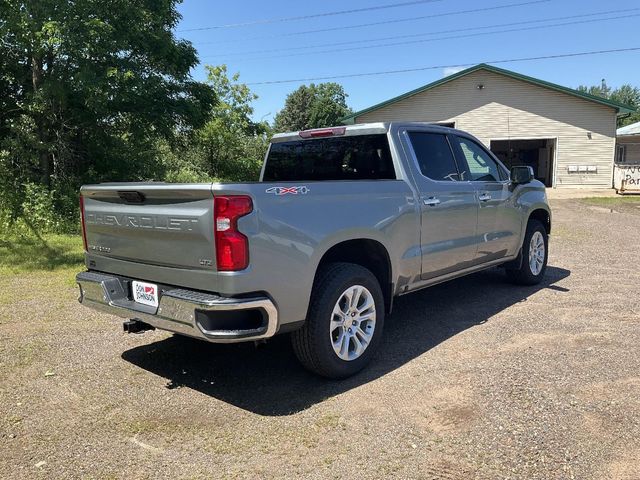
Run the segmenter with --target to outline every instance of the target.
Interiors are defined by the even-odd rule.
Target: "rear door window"
[[[383,134],[346,136],[272,143],[266,162],[263,180],[267,182],[282,181],[355,180],[396,179],[387,136]]]
[[[458,171],[454,156],[445,134],[423,132],[407,132],[420,169],[423,175],[433,180],[440,181],[459,181]]]

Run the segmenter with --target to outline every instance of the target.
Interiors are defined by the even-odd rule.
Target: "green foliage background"
[[[274,118],[274,129],[278,132],[295,131],[339,125],[342,118],[353,112],[346,104],[347,95],[341,85],[333,82],[303,85],[287,96],[284,107]]]
[[[252,104],[256,97],[239,79],[238,75],[228,76],[226,67],[208,67],[208,80],[203,82],[194,81],[189,72],[198,62],[196,51],[190,43],[175,37],[173,31],[180,17],[176,9],[177,0],[76,0],[72,2],[55,0],[0,0],[0,229],[17,231],[60,232],[77,230],[77,200],[79,185],[92,182],[159,180],[181,182],[223,180],[256,180],[268,144],[269,126],[251,122]]]
[[[627,105],[636,109],[640,109],[640,89],[629,84],[625,84],[618,88],[614,89],[608,86],[604,78],[600,85],[588,86],[580,85],[577,90],[597,96],[603,97]],[[618,119],[618,127],[620,127],[640,121],[640,111],[626,115],[621,115]]]

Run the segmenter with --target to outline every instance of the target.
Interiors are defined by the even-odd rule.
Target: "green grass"
[[[620,206],[627,205],[640,205],[640,195],[630,195],[626,196],[606,197],[588,197],[581,200],[588,204],[597,206],[610,207]]]
[[[28,236],[5,234],[0,237],[0,275],[40,271],[74,270],[81,271],[83,263],[83,255],[82,238],[78,235],[48,234]]]

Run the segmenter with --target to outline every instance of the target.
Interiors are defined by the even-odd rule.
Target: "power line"
[[[290,83],[340,79],[349,78],[395,74],[450,68],[464,68],[473,66],[480,63],[495,64],[530,61],[597,55],[601,54],[640,51],[640,47],[631,47],[627,48],[568,53],[531,57],[526,57],[507,59],[503,59],[480,62],[465,63],[419,67],[405,69],[358,73],[352,74],[345,74],[317,77],[311,77],[294,79],[253,82],[247,83],[247,85],[266,85]]]
[[[237,23],[217,25],[212,26],[195,28],[181,30],[178,32],[186,32],[233,28],[248,26],[297,21],[323,17],[336,16],[340,15],[357,13],[369,11],[374,11],[422,4],[439,2],[445,0],[415,0],[399,3],[389,4],[338,11],[326,12],[315,14],[299,16],[263,19]]]
[[[341,53],[358,50],[416,44],[438,41],[485,36],[505,33],[509,33],[552,28],[566,26],[601,22],[606,21],[639,17],[640,14],[634,14],[607,18],[558,23],[549,25],[543,25],[505,29],[488,32],[483,32],[461,35],[457,35],[426,39],[415,40],[351,47],[315,51],[265,56],[250,58],[248,60],[281,58],[285,57],[304,56],[333,53]],[[225,56],[221,56],[216,58],[225,58]],[[202,58],[212,58],[208,56]]]
[[[446,12],[435,14],[426,15],[367,23],[349,25],[326,28],[269,35],[258,36],[246,38],[222,41],[194,42],[198,45],[205,45],[235,43],[239,41],[247,41],[268,39],[295,36],[307,34],[328,32],[374,26],[384,25],[414,21],[473,13],[477,13],[530,5],[550,2],[551,0],[535,0],[524,2],[465,10]]]
[[[604,11],[587,14],[566,16],[516,22],[501,24],[495,24],[459,29],[443,30],[439,31],[415,34],[373,38],[372,39],[356,40],[314,45],[303,46],[263,50],[259,50],[218,54],[220,56],[243,55],[268,53],[287,52],[291,50],[302,50],[315,49],[343,45],[350,45],[356,43],[365,43],[379,41],[418,37],[461,32],[494,28],[508,27],[512,26],[564,20],[590,17],[602,15],[635,11],[639,11],[640,8]]]

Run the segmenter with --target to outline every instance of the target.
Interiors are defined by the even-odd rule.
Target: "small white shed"
[[[614,187],[618,193],[631,192],[640,192],[640,121],[617,129],[617,141],[615,165],[614,180]]]

